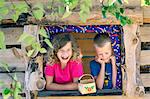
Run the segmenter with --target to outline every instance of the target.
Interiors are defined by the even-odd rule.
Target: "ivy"
[[[107,17],[106,14],[109,13],[114,16],[115,16],[117,20],[119,20],[122,26],[126,25],[127,24],[132,24],[132,23],[131,19],[124,15],[124,11],[125,12],[123,7],[120,5],[122,5],[122,1],[120,0],[116,0],[118,1],[112,1],[112,3],[109,2],[109,5],[103,5],[102,8],[102,14],[103,18],[106,18]]]
[[[85,23],[87,19],[88,18],[90,13],[90,9],[92,8],[92,0],[81,0],[80,9],[79,16],[80,14],[80,20]]]

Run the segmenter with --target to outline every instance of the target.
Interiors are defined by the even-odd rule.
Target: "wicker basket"
[[[81,94],[86,94],[95,93],[96,92],[96,88],[95,81],[93,76],[89,74],[84,74],[79,78],[78,89],[79,90]]]

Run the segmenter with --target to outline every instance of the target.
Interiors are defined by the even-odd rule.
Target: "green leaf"
[[[27,4],[24,2],[20,3],[19,3],[15,5],[15,9],[20,12],[23,13],[24,11],[24,13],[28,12],[28,8],[29,8]]]
[[[78,4],[79,0],[74,0],[69,4],[69,7],[72,11]]]
[[[63,14],[65,12],[65,8],[61,6],[58,7],[58,12],[59,14]]]
[[[89,14],[85,12],[81,12],[79,13],[80,17],[80,20],[84,23],[85,23],[89,15]]]
[[[26,46],[32,45],[35,41],[36,43],[36,38],[33,36],[29,36],[25,38],[23,42],[24,42]]]
[[[106,11],[102,11],[102,14],[103,18],[106,18]]]
[[[3,32],[1,30],[0,33],[0,49],[6,49],[5,41],[5,37]]]
[[[12,91],[10,90],[12,89],[5,88],[2,93],[3,99],[8,99],[10,96]]]
[[[5,0],[0,0],[0,7],[3,7],[5,4]]]
[[[43,27],[39,30],[39,34],[44,37],[47,38],[49,38],[44,28]]]
[[[18,20],[19,16],[19,14],[18,13],[14,13],[12,16],[13,21],[16,22]]]
[[[123,14],[124,13],[124,9],[122,8],[120,8],[120,12]]]
[[[122,4],[122,0],[117,0],[119,4]]]
[[[31,49],[33,50],[29,50],[27,54],[28,57],[31,57],[33,54],[35,50],[36,49]]]
[[[4,7],[0,8],[0,14],[5,15],[6,15],[10,12],[9,11],[7,7]]]
[[[41,49],[40,43],[36,42],[32,44],[32,48],[38,51]]]
[[[108,2],[109,6],[113,5],[116,1],[117,0],[108,0]]]
[[[40,51],[40,53],[46,53],[48,51],[44,48],[41,48]]]
[[[51,43],[49,39],[45,39],[44,41],[49,47],[53,49],[52,43]]]
[[[69,12],[65,12],[62,18],[63,19],[69,17],[72,13],[70,10]]]
[[[116,12],[115,14],[117,21],[119,19],[120,15],[120,13]]]
[[[21,42],[25,40],[28,36],[31,36],[29,34],[25,33],[24,33],[18,38],[20,39],[16,42]]]
[[[33,10],[33,14],[36,19],[41,20],[42,19],[44,15],[44,11],[40,9],[36,10]]]
[[[5,67],[5,71],[6,69],[9,73],[10,72],[8,68],[9,67],[7,63],[3,62],[0,62],[0,67],[1,65],[4,69]]]

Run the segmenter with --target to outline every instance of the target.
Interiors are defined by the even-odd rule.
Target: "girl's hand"
[[[113,65],[117,64],[116,63],[116,59],[115,56],[111,56],[110,59]]]
[[[105,61],[100,58],[97,56],[95,57],[95,61],[101,64],[105,64]]]

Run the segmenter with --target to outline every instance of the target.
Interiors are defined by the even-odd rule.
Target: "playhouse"
[[[15,73],[23,88],[22,93],[20,93],[24,98],[29,99],[55,99],[59,98],[64,99],[71,98],[76,99],[80,98],[82,99],[105,98],[103,99],[111,98],[113,99],[120,98],[120,99],[129,97],[133,98],[138,98],[149,99],[150,97],[150,44],[150,33],[149,35],[150,27],[150,7],[141,7],[141,3],[140,0],[129,0],[129,4],[125,6],[126,10],[125,14],[133,20],[133,23],[130,25],[121,26],[119,21],[114,17],[110,15],[106,18],[102,18],[102,14],[99,10],[95,9],[90,12],[90,14],[85,23],[81,22],[77,13],[78,12],[74,12],[67,18],[63,19],[59,18],[55,19],[56,22],[54,23],[49,20],[53,17],[47,16],[46,15],[44,20],[38,21],[34,19],[30,16],[25,23],[21,24],[15,23],[9,19],[9,16],[5,19],[1,21],[0,28],[5,34],[6,38],[6,50],[0,50],[0,62],[2,61],[7,62],[9,66],[10,72],[6,70],[0,69],[0,80],[4,81],[9,88],[12,80],[9,75],[14,75]],[[103,90],[97,90],[97,92],[91,94],[83,95],[78,91],[52,91],[46,90],[44,86],[45,84],[45,79],[44,75],[43,70],[45,66],[45,58],[47,57],[47,53],[43,54],[39,54],[38,52],[33,53],[33,54],[30,58],[25,55],[26,51],[31,48],[26,46],[24,43],[17,42],[19,37],[22,33],[26,33],[30,34],[35,37],[37,41],[41,44],[41,46],[47,49],[48,45],[43,42],[44,38],[38,34],[38,30],[43,27],[49,37],[49,40],[52,40],[54,36],[60,33],[70,33],[77,41],[77,43],[81,49],[83,55],[82,60],[83,68],[85,74],[90,74],[89,62],[94,59],[95,53],[93,46],[93,39],[96,34],[100,34],[104,32],[108,32],[111,39],[112,43],[113,50],[116,58],[117,72],[117,78],[116,83],[117,89]],[[98,6],[98,0],[93,0],[93,4],[95,7]],[[2,93],[4,86],[0,86],[0,99],[1,99]],[[47,3],[45,0],[41,2]],[[22,1],[18,0],[16,3]],[[35,3],[34,1],[30,3]]]

